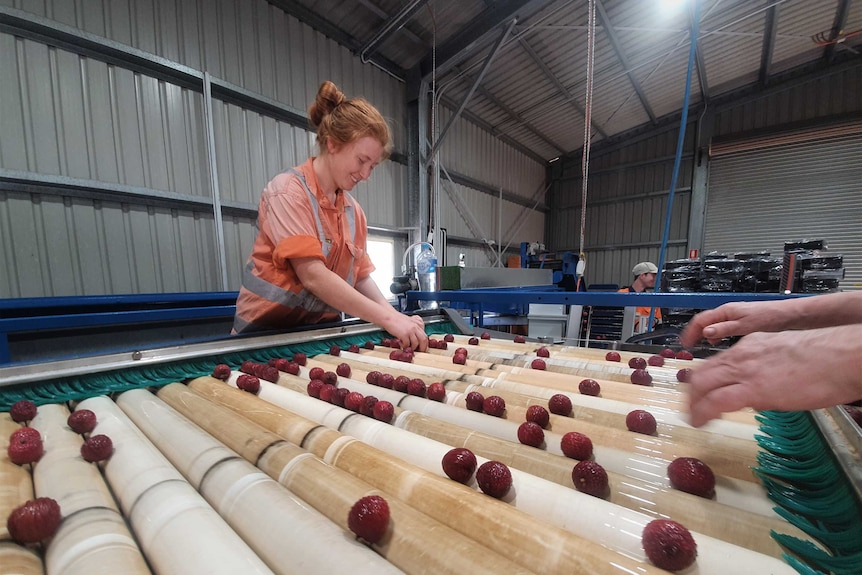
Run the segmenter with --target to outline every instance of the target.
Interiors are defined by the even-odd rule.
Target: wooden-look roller
[[[308,448],[324,450],[326,459],[364,477],[382,489],[403,493],[406,488],[412,503],[431,513],[436,510],[447,518],[453,518],[464,505],[463,500],[455,499],[436,500],[430,494],[438,493],[423,481],[424,490],[415,489],[421,482],[402,463],[406,461],[439,471],[439,462],[450,447],[422,438],[399,436],[403,431],[337,407],[344,413],[340,429],[347,431],[355,426],[366,427],[365,431],[357,435],[364,441],[383,440],[387,437],[395,438],[387,442],[388,447],[399,446],[392,461],[359,441],[317,448],[312,445]],[[632,525],[644,525],[649,519],[612,504],[548,482],[533,475],[513,470],[514,487],[506,501],[546,521],[583,536],[594,537],[605,546],[625,551],[626,555],[643,557],[637,530]],[[720,572],[721,567],[732,555],[758,572],[792,572],[784,562],[713,539],[703,534],[696,534],[701,543],[699,561],[701,572]],[[270,401],[278,394],[292,394],[289,401],[303,405],[322,402],[264,383],[260,394]],[[234,406],[239,412],[260,414],[263,407]],[[458,524],[474,523],[458,517]],[[482,532],[500,533],[498,525],[494,530]],[[348,459],[347,452],[355,454],[355,459]],[[200,379],[191,385],[203,385]],[[513,529],[510,521],[507,530]]]
[[[208,574],[272,574],[270,570],[133,424],[114,402],[105,397],[94,397],[79,403],[78,409],[89,409],[97,414],[98,424],[94,432],[110,436],[114,445],[114,453],[104,465],[105,476],[153,569],[159,573]]]
[[[407,572],[460,573],[522,573],[533,571],[516,565],[501,555],[493,553],[472,539],[461,538],[457,533],[388,494],[380,492],[359,479],[329,465],[298,446],[285,442],[280,435],[271,432],[223,407],[218,406],[191,389],[179,384],[172,384],[160,390],[157,396],[248,460],[252,462],[346,531],[348,513],[354,502],[366,495],[381,494],[389,503],[391,514],[391,525],[395,526],[375,548],[392,563]],[[205,390],[204,379],[217,386],[220,393],[232,394],[250,416],[268,414],[265,404],[251,395],[240,392],[210,378],[202,378],[194,388]],[[304,426],[290,422],[285,429],[292,436]],[[278,428],[287,419],[276,416],[273,425]],[[310,425],[308,429],[318,429],[318,425]]]
[[[326,571],[377,574],[402,573],[390,563],[357,541],[250,463],[233,452],[146,390],[133,390],[121,394],[116,402],[130,418],[235,530],[277,574],[317,573]]]
[[[44,575],[43,563],[39,555],[33,550],[22,546],[10,541],[0,541],[0,575]]]
[[[47,549],[45,559],[46,568],[49,573],[92,575],[102,573],[150,574],[150,570],[138,546],[128,528],[97,466],[84,460],[80,453],[82,442],[81,436],[69,429],[66,423],[69,413],[65,406],[58,404],[41,405],[31,425],[42,434],[46,452],[34,468],[35,493],[40,497],[51,497],[59,503],[64,520]]]
[[[546,523],[538,522],[509,505],[480,494],[455,482],[424,472],[332,430],[324,431],[314,430],[302,443],[314,452],[322,454],[328,461],[404,501],[461,533],[462,538],[476,538],[492,550],[492,555],[502,556],[540,573],[601,572],[605,573],[654,572],[654,568],[632,560]],[[297,416],[252,396],[239,393],[208,378],[201,378],[189,383],[190,387],[264,425]],[[299,394],[265,383],[269,391]],[[375,422],[362,416],[355,416],[371,422]],[[347,454],[358,454],[354,459]]]
[[[0,413],[0,453],[0,541],[5,541],[10,539],[5,520],[13,510],[34,497],[33,483],[28,466],[20,466],[13,463],[9,460],[7,452],[9,444],[9,436],[22,426],[14,421],[8,413]]]

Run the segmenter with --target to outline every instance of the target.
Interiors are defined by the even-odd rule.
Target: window
[[[394,241],[390,239],[385,239],[379,238],[373,239],[369,236],[366,247],[368,255],[376,268],[371,277],[385,297],[390,300],[396,298],[389,289],[395,272],[395,266]]]

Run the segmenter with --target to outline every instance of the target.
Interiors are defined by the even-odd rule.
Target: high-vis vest
[[[280,328],[338,320],[340,311],[325,303],[303,287],[287,263],[289,271],[279,268],[273,260],[272,251],[261,253],[263,241],[259,236],[255,243],[255,248],[245,268],[233,327],[236,333]],[[332,239],[327,238],[321,216],[321,209],[317,198],[310,188],[304,175],[294,168],[285,172],[297,178],[307,195],[324,258],[327,268],[341,276],[351,286],[355,285],[355,275],[358,238],[356,212],[358,208],[354,198],[344,190],[343,211],[350,237],[345,237],[338,262],[334,260]]]

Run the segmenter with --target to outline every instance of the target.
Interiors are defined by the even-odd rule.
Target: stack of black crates
[[[838,291],[839,281],[844,278],[843,256],[822,254],[827,248],[825,240],[802,240],[784,243],[784,257],[772,257],[769,252],[740,253],[729,254],[712,252],[701,258],[669,261],[663,266],[661,288],[663,292],[678,293],[742,292],[747,293],[825,293]],[[663,313],[663,324],[670,326],[684,326],[698,310],[683,308],[672,308]]]

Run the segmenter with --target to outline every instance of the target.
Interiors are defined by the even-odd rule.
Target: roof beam
[[[384,21],[389,19],[389,15],[370,0],[357,0],[357,2]],[[402,29],[403,34],[418,44],[427,46],[427,43],[405,26]]]
[[[617,36],[601,0],[596,0],[596,6],[599,19],[604,30],[618,59],[622,64],[633,87],[641,103],[651,122],[655,123],[656,117],[639,83],[632,70],[628,60],[621,47]]]
[[[291,0],[267,0],[268,3],[294,17],[345,47],[355,54],[358,54],[362,47],[361,43],[354,37],[346,33],[335,25],[298,2]],[[407,76],[406,71],[394,62],[384,57],[378,55],[368,60],[372,63],[398,79],[404,80]]]
[[[541,59],[526,39],[521,36],[518,40],[520,44],[528,54],[536,65],[540,68],[545,75],[570,104],[577,110],[580,115],[586,118],[586,113],[584,109],[578,102],[575,97],[559,80],[556,76]],[[590,125],[604,138],[607,138],[607,134],[603,127],[593,120]]]
[[[768,83],[771,72],[771,68],[779,16],[779,9],[780,5],[776,4],[771,7],[766,13],[765,17],[763,42],[759,72],[759,81],[763,86]]]
[[[439,78],[469,54],[498,35],[497,28],[517,17],[519,21],[523,21],[531,15],[544,7],[548,4],[548,0],[500,0],[493,3],[451,37],[451,38],[437,48],[436,63],[436,74]],[[423,80],[430,81],[431,75],[435,72],[431,55],[427,55],[418,65]]]
[[[371,56],[386,40],[404,26],[415,14],[419,10],[427,4],[428,0],[412,0],[409,4],[405,5],[397,14],[388,20],[360,50],[360,57],[363,62],[367,62]]]
[[[695,63],[697,67],[698,79],[701,90],[701,97],[702,101],[707,102],[709,101],[709,87],[706,68],[703,56],[702,41],[699,35],[697,41],[695,55]],[[694,15],[695,13],[694,6],[692,6],[691,14],[692,28],[694,24]]]
[[[842,34],[846,25],[852,0],[839,0],[832,28],[831,39],[836,39]],[[828,63],[834,59],[836,50],[836,44],[834,43],[825,47],[823,57],[824,61]]]

